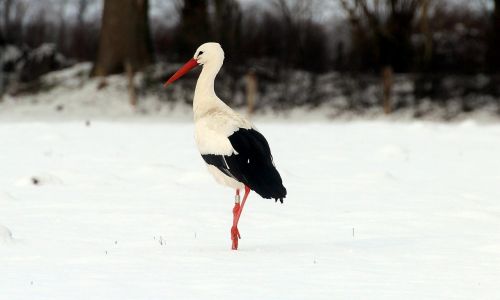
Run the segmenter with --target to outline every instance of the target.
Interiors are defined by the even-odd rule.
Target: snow
[[[116,121],[92,120],[88,127],[84,121],[15,121],[3,119],[0,123],[0,289],[0,299],[367,299],[497,299],[500,279],[500,189],[498,185],[500,178],[500,124],[478,124],[473,121],[451,124],[420,122],[260,122],[256,125],[267,137],[289,193],[283,205],[251,194],[240,222],[240,251],[230,251],[230,230],[234,191],[215,185],[194,146],[192,123],[180,121]]]
[[[89,78],[89,73],[92,67],[90,63],[82,63],[69,68],[49,73],[42,77],[43,84],[49,88],[38,93],[14,95],[5,95],[0,103],[0,120],[16,122],[21,121],[37,120],[41,121],[87,119],[122,120],[137,119],[142,116],[148,119],[152,117],[182,120],[186,121],[191,119],[192,108],[185,104],[162,103],[155,94],[139,95],[139,106],[135,109],[129,105],[129,96],[127,90],[127,81],[125,77],[120,75],[106,77],[106,84],[104,88],[100,88],[102,78]],[[160,82],[157,91],[165,93]]]
[[[10,242],[12,241],[12,234],[10,230],[6,227],[0,224],[0,244]]]

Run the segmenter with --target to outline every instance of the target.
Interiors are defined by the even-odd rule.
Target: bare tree
[[[72,26],[71,31],[65,36],[71,43],[68,52],[71,56],[80,60],[95,60],[98,47],[99,28],[100,27],[93,22],[85,19],[88,14],[89,7],[97,2],[96,0],[79,0],[75,3],[76,13],[76,19]]]
[[[493,35],[491,40],[490,53],[491,60],[492,64],[492,68],[494,72],[500,72],[500,0],[494,0],[493,23]]]
[[[420,26],[420,30],[424,37],[424,51],[422,60],[425,69],[427,69],[429,65],[432,58],[432,52],[433,44],[432,35],[429,24],[429,7],[432,0],[421,0],[421,7]]]
[[[9,39],[9,29],[11,20],[11,16],[12,0],[4,0],[0,3],[2,3],[2,13],[3,21],[1,25],[2,25],[2,34],[6,41],[10,40]]]
[[[373,55],[373,63],[377,64],[379,68],[388,65],[397,71],[408,71],[411,66],[412,59],[414,54],[412,50],[411,37],[414,21],[417,14],[417,10],[423,2],[423,0],[376,0],[372,2],[365,0],[339,0],[342,7],[349,17],[350,22],[353,27],[353,35],[358,34],[367,34],[369,39],[372,39]],[[366,37],[353,36],[353,43],[357,43]],[[363,45],[358,45],[354,44],[354,47],[363,47]]]
[[[180,21],[175,40],[175,49],[178,55],[184,57],[190,55],[192,55],[198,46],[203,43],[211,40],[208,13],[208,5],[207,0],[184,0],[184,2],[177,7],[180,12]]]
[[[93,67],[92,76],[104,76],[115,73],[124,72],[127,63],[135,71],[140,69],[151,63],[153,59],[148,16],[148,0],[105,0],[102,20],[102,24],[97,59]]]
[[[22,28],[25,16],[28,8],[27,4],[23,1],[3,0],[2,13],[3,20],[2,24],[2,33],[7,43],[16,43],[22,40],[23,33],[22,32]]]
[[[284,41],[282,49],[282,58],[286,66],[297,66],[303,69],[316,72],[320,72],[325,70],[327,61],[325,35],[324,28],[314,21],[316,2],[313,0],[297,0],[293,1],[281,0],[275,0],[274,4],[282,19]]]
[[[412,31],[418,8],[422,6],[421,17],[421,30],[430,35],[427,22],[429,0],[375,0],[371,2],[367,0],[339,0],[342,7],[349,17],[352,28],[353,46],[361,51],[373,51],[364,54],[372,57],[371,65],[381,70],[383,92],[382,102],[386,115],[392,111],[391,96],[393,81],[392,77],[393,71],[409,71],[412,66],[414,54],[411,42]],[[427,42],[425,52],[429,55],[432,45]],[[366,46],[360,43],[368,43]],[[430,60],[428,56],[423,57]]]
[[[89,0],[79,0],[77,4],[77,14],[76,23],[78,27],[83,26],[84,24],[84,19],[87,12],[88,7],[90,3],[89,4]]]
[[[59,4],[59,8],[57,12],[59,20],[57,36],[57,43],[61,49],[67,49],[68,47],[69,42],[66,38],[67,36],[66,32],[68,31],[67,28],[67,22],[65,15],[68,3],[68,0],[61,0]]]
[[[215,40],[221,43],[227,53],[234,59],[238,59],[239,51],[237,51],[241,34],[241,29],[242,13],[238,2],[234,0],[212,0],[213,4],[214,12],[212,20],[212,27],[213,31],[212,35],[214,36]]]

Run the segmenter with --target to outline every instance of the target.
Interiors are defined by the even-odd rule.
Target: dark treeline
[[[248,2],[244,6],[237,0],[42,0],[0,0],[0,51],[14,45],[23,53],[14,65],[0,52],[2,71],[21,70],[15,75],[0,76],[0,94],[12,82],[30,82],[47,72],[81,61],[94,61],[91,75],[104,76],[114,73],[126,72],[130,83],[136,71],[156,62],[150,70],[164,70],[143,77],[146,81],[142,86],[152,91],[179,65],[192,56],[202,42],[216,41],[222,44],[226,55],[226,63],[220,78],[224,98],[243,104],[245,81],[252,76],[258,81],[259,108],[286,108],[304,105],[317,106],[331,102],[342,112],[360,112],[383,108],[384,112],[409,109],[418,117],[443,108],[447,117],[488,107],[500,114],[500,0],[275,0]],[[159,98],[171,101],[190,99],[188,94],[173,100],[163,93],[158,93]]]
[[[95,59],[100,27],[100,23],[97,15],[89,17],[91,7],[97,1],[89,0],[63,1],[52,1],[48,0],[40,1],[6,0],[0,0],[0,44],[8,44],[17,46],[21,48],[36,48],[45,43],[51,43],[56,45],[57,50],[66,56],[81,61],[88,61]],[[71,14],[67,13],[68,9],[74,12]]]
[[[159,2],[149,2],[150,10],[157,10],[165,14],[154,13],[155,19],[150,20],[153,46],[157,60],[181,61],[190,56],[200,43],[212,40],[218,41],[223,45],[228,59],[236,61],[241,65],[249,65],[264,61],[283,69],[293,68],[319,73],[331,70],[380,72],[385,66],[389,66],[396,72],[451,72],[455,73],[494,72],[499,71],[500,0],[486,0],[464,1],[464,5],[454,5],[442,0],[317,0],[273,0],[243,9],[236,0],[184,0],[166,8]],[[51,1],[0,0],[0,42],[33,48],[48,42],[55,44],[58,50],[67,57],[81,61],[95,60],[97,54],[103,2],[99,0]],[[332,14],[325,14],[324,10],[330,10]]]
[[[166,26],[154,28],[155,36],[155,46],[158,56],[177,61],[181,61],[193,55],[195,49],[202,43],[208,41],[216,41],[222,44],[226,54],[226,59],[236,62],[229,66],[248,66],[263,61],[277,68],[296,68],[314,72],[323,72],[333,68],[333,56],[327,52],[332,39],[327,35],[328,26],[314,19],[313,10],[315,9],[313,1],[297,1],[293,2],[282,0],[269,1],[263,6],[254,6],[243,10],[237,0],[187,0],[182,2],[177,6],[179,18],[178,23],[170,27]]]

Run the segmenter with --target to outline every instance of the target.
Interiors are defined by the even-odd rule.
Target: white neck
[[[193,109],[195,116],[202,114],[209,110],[215,106],[222,101],[215,95],[214,84],[215,78],[219,71],[222,65],[222,62],[218,63],[215,62],[211,64],[205,64],[199,77],[196,86],[194,96],[193,105]]]

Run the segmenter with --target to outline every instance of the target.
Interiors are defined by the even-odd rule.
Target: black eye
[[[199,56],[203,54],[205,52],[201,51],[200,51],[198,55]]]

